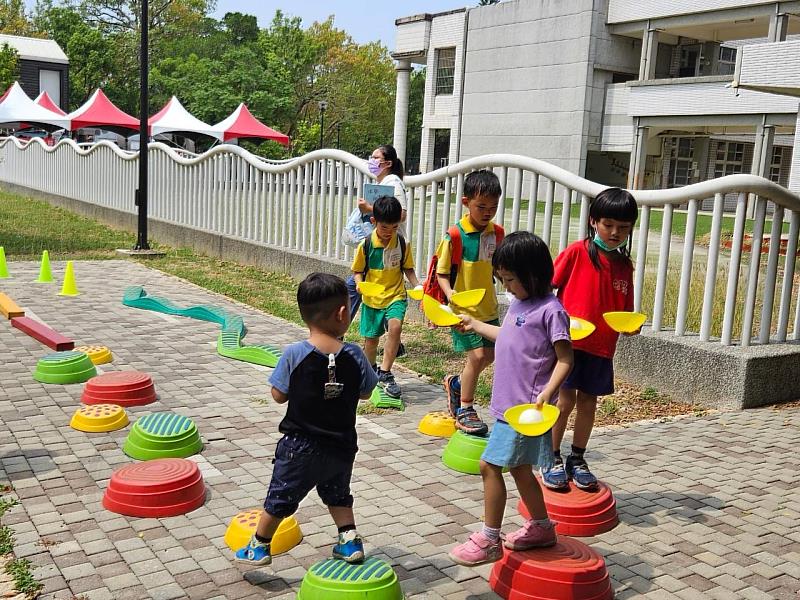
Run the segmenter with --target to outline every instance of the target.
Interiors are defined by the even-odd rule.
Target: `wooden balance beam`
[[[74,349],[74,341],[66,337],[40,322],[28,317],[23,316],[11,318],[11,325],[56,351],[64,351]]]
[[[7,319],[11,319],[15,317],[24,317],[24,310],[17,305],[14,300],[4,293],[0,293],[0,311]]]

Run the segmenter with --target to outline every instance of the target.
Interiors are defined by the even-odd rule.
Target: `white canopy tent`
[[[22,89],[18,82],[14,82],[0,100],[0,125],[11,126],[17,126],[22,123],[65,129],[69,127],[69,119],[54,112],[34,102]]]
[[[189,113],[174,95],[162,109],[148,120],[150,135],[154,137],[160,134],[175,133],[190,137],[201,135],[212,137],[218,140],[222,140],[223,134],[221,130],[201,121]]]

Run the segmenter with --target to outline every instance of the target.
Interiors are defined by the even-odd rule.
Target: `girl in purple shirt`
[[[556,397],[573,364],[568,315],[552,291],[553,263],[547,245],[534,234],[522,231],[509,234],[497,249],[492,260],[495,274],[514,298],[500,328],[460,314],[462,331],[473,331],[496,343],[496,357],[490,411],[497,420],[479,464],[484,486],[484,525],[481,531],[472,534],[467,541],[451,550],[450,558],[459,564],[471,566],[499,560],[502,556],[500,533],[507,494],[502,471],[507,467],[514,479],[521,497],[532,517],[521,529],[506,536],[504,546],[515,551],[556,544],[554,524],[549,520],[540,484],[533,473],[532,466],[549,467],[553,462],[551,432],[535,437],[524,436],[514,431],[503,419],[505,410],[514,405],[532,403],[540,406]]]

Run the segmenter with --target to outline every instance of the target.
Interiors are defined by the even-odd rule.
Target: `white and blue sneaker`
[[[340,533],[338,537],[338,543],[333,547],[332,554],[334,558],[343,560],[349,563],[359,563],[363,562],[365,557],[364,552],[363,541],[354,528],[343,533]]]
[[[247,545],[236,552],[235,555],[236,560],[253,565],[270,565],[272,558],[270,552],[270,544],[259,542],[253,534]]]
[[[589,491],[598,489],[598,480],[591,472],[583,456],[573,455],[567,456],[566,467],[566,474],[573,482],[576,487],[582,490]]]
[[[565,490],[569,488],[568,476],[567,475],[564,464],[560,456],[556,456],[552,467],[541,470],[542,482],[545,487],[554,490]]]

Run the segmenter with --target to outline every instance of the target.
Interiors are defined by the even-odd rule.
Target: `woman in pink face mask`
[[[382,145],[374,150],[368,160],[368,169],[376,178],[377,183],[383,185],[389,185],[394,187],[394,196],[400,203],[403,210],[401,219],[400,234],[406,237],[405,225],[407,204],[406,191],[403,181],[404,173],[403,163],[398,157],[395,148],[390,145]],[[358,201],[358,206],[362,213],[369,215],[372,211],[372,205],[361,197]]]
[[[394,187],[394,196],[399,202],[402,208],[401,222],[397,233],[406,238],[407,194],[403,181],[404,173],[403,163],[398,157],[395,148],[391,145],[382,145],[375,149],[368,160],[368,168],[371,174],[376,177],[376,183]],[[356,288],[355,282],[351,274],[346,281],[350,298],[351,314],[351,319],[355,317],[361,303],[361,297]],[[366,216],[372,214],[372,205],[363,198],[358,198],[358,208]],[[404,350],[397,354],[401,356]]]

